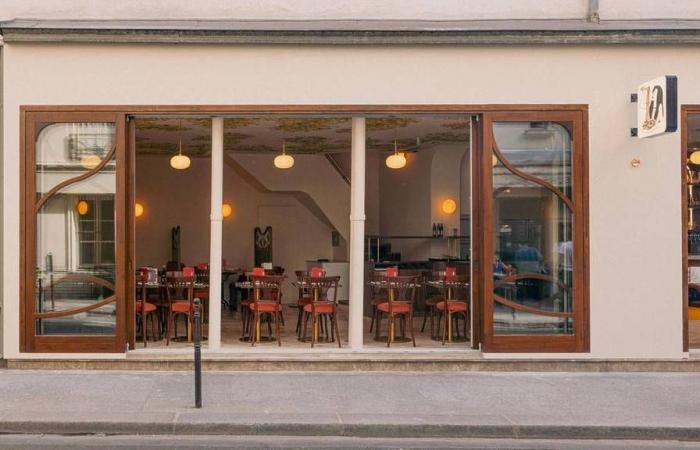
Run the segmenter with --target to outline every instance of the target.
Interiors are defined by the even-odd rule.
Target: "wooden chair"
[[[156,332],[156,321],[158,321],[157,312],[157,308],[154,304],[147,302],[147,284],[149,280],[149,270],[145,268],[139,269],[139,281],[141,282],[140,297],[135,304],[135,313],[137,322],[140,322],[143,339],[144,347],[147,347],[147,319],[151,317],[151,332],[155,340]]]
[[[295,331],[299,339],[302,337],[302,320],[304,313],[303,308],[311,302],[311,295],[310,290],[302,286],[305,278],[309,276],[309,271],[295,271],[296,278],[299,283],[298,290],[298,298],[296,303],[298,310],[298,314]]]
[[[166,328],[166,345],[169,345],[171,330],[174,332],[174,338],[177,338],[177,330],[176,325],[178,316],[184,317],[186,324],[188,342],[192,337],[192,322],[194,315],[194,297],[193,293],[194,283],[194,276],[184,277],[181,272],[167,272],[165,286],[166,296],[168,307],[168,324]]]
[[[377,305],[387,302],[387,290],[377,287],[377,285],[370,283],[370,287],[371,297],[370,301],[372,310],[371,313],[371,321],[369,331],[372,332],[379,314],[377,309]],[[381,282],[386,280],[386,275],[382,272],[373,272],[371,275],[371,282]]]
[[[194,268],[195,278],[195,282],[207,286],[206,288],[194,289],[194,297],[200,299],[202,310],[202,317],[205,322],[207,321],[207,315],[209,300],[209,274],[210,276],[209,265],[206,263],[200,263]]]
[[[390,347],[395,335],[396,325],[396,318],[399,317],[403,320],[404,330],[407,325],[411,334],[411,338],[414,348],[416,345],[413,326],[413,307],[416,289],[419,284],[420,277],[416,276],[398,276],[394,277],[387,277],[386,280],[389,286],[386,302],[377,305],[377,326],[379,330],[381,324],[382,314],[387,314],[388,318],[387,331],[387,347]]]
[[[435,305],[444,298],[444,293],[440,292],[439,296],[425,299],[425,307],[421,329],[421,333],[424,332],[427,320],[430,319],[430,334],[431,338],[437,338],[439,328],[439,321],[436,328],[436,320],[438,313]],[[443,269],[442,271],[433,271],[430,276],[429,280],[440,280],[444,279],[446,273]]]
[[[263,315],[268,315],[268,318],[274,319],[275,325],[275,332],[278,345],[281,346],[281,330],[280,326],[282,309],[281,300],[282,283],[286,277],[283,275],[252,276],[253,290],[253,297],[249,306],[251,313],[251,319],[250,326],[254,327],[250,331],[250,338],[251,346],[254,346],[261,334],[261,319]],[[270,322],[268,322],[268,329],[270,326]]]
[[[467,337],[469,318],[469,309],[468,290],[464,284],[469,281],[467,276],[459,276],[455,275],[444,279],[444,283],[442,299],[434,305],[438,314],[438,324],[444,319],[442,333],[442,344],[444,345],[452,330],[453,318],[456,330],[459,334],[458,321],[459,317],[464,318],[464,336]]]
[[[326,277],[311,277],[309,276],[304,278],[304,282],[312,292],[310,302],[303,307],[304,319],[302,338],[306,337],[307,324],[310,316],[312,320],[312,330],[311,347],[313,348],[319,337],[320,332],[319,328],[322,317],[329,317],[331,324],[330,334],[328,332],[326,338],[332,340],[337,339],[338,347],[341,348],[341,342],[337,317],[338,304],[337,301],[337,294],[340,276]],[[330,299],[328,294],[331,289],[333,293]]]

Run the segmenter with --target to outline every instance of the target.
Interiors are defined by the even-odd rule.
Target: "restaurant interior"
[[[688,114],[686,157],[686,174],[687,222],[686,226],[687,232],[687,256],[688,264],[687,268],[688,332],[688,338],[689,348],[700,348],[700,114]]]
[[[200,116],[152,116],[135,118],[135,227],[137,348],[178,348],[191,344],[192,298],[201,298],[203,305],[203,336],[208,330],[207,304],[221,300],[221,343],[223,347],[342,348],[348,346],[348,315],[351,154],[351,121],[348,117],[279,116],[261,115],[224,118],[222,281],[221,299],[208,299],[210,244],[211,120]],[[366,121],[364,346],[407,349],[432,347],[468,349],[471,337],[470,257],[471,117],[464,115],[369,116]]]

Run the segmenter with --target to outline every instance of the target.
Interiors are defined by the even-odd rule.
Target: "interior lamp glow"
[[[455,200],[448,198],[443,201],[442,206],[442,211],[446,214],[452,214],[456,211],[457,207]]]
[[[223,218],[227,218],[231,216],[233,211],[231,204],[225,203],[223,204],[222,205],[222,214]]]
[[[173,156],[170,160],[170,164],[172,168],[179,170],[183,170],[189,168],[191,164],[191,159],[186,155],[182,155],[182,144],[181,135],[182,125],[182,121],[180,118],[179,134],[180,132],[179,139],[179,151],[177,155]]]
[[[499,161],[496,155],[494,153],[492,156],[492,167],[494,167],[498,165]]]
[[[141,217],[144,213],[144,207],[143,205],[139,203],[135,203],[134,206],[134,211],[135,217]]]
[[[101,158],[97,155],[91,154],[81,156],[80,161],[81,166],[87,170],[91,170],[97,167],[101,163]]]
[[[398,152],[398,145],[395,139],[395,146],[394,153],[386,158],[385,163],[388,168],[395,169],[399,169],[405,167],[407,160],[404,152]]]
[[[78,214],[82,216],[88,213],[89,209],[89,207],[88,203],[84,200],[81,200],[77,203],[76,207]]]
[[[697,165],[700,165],[700,149],[694,149],[694,151],[690,154],[689,159],[690,162]]]
[[[283,142],[283,148],[282,153],[278,155],[274,158],[273,163],[276,168],[283,169],[288,169],[294,166],[294,158],[290,155],[286,154],[286,143]]]

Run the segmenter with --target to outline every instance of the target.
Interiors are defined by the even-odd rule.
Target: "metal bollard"
[[[193,338],[194,344],[194,363],[195,395],[195,408],[202,408],[202,391],[201,380],[202,382],[201,373],[202,369],[201,364],[201,314],[200,299],[195,297],[194,302],[194,334]]]

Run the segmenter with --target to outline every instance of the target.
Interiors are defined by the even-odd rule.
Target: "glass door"
[[[527,112],[490,113],[484,116],[484,134],[480,165],[482,173],[483,253],[482,281],[484,300],[484,350],[498,352],[585,352],[588,345],[588,333],[585,254],[585,172],[583,148],[583,111],[544,112]]]
[[[32,352],[124,352],[125,305],[124,222],[125,201],[124,190],[124,117],[111,113],[58,113],[26,112],[25,117],[24,171],[23,176],[24,226],[22,306],[23,310],[23,350]]]

